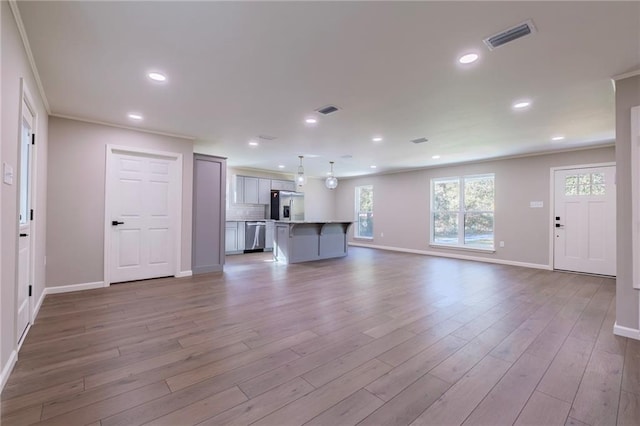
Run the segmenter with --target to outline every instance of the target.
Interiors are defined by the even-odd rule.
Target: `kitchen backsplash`
[[[267,210],[268,206],[262,205],[258,205],[243,204],[239,205],[233,205],[228,208],[226,212],[226,221],[243,220],[257,220],[266,219]]]

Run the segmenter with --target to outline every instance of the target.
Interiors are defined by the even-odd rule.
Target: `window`
[[[494,174],[486,175],[432,179],[431,244],[444,245],[493,250],[494,246]]]
[[[373,186],[368,185],[366,186],[359,186],[355,188],[355,209],[356,219],[355,238],[373,238]]]
[[[565,195],[569,196],[582,195],[605,195],[605,173],[579,173],[581,174],[570,175],[565,177]]]

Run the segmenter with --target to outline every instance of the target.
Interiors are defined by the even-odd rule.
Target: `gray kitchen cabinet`
[[[258,204],[270,205],[271,193],[270,194],[271,188],[271,179],[260,178],[258,185]]]
[[[296,187],[294,181],[278,180],[272,180],[271,183],[271,189],[276,190],[295,191]]]
[[[245,203],[244,202],[244,176],[235,176],[234,199],[234,203],[241,204]]]
[[[228,253],[236,252],[238,249],[238,239],[237,222],[233,221],[229,221],[231,222],[226,222],[225,231],[225,252]]]
[[[265,250],[273,250],[274,240],[275,223],[272,221],[268,221],[266,222],[265,245]]]
[[[259,178],[245,176],[243,183],[243,192],[244,198],[242,203],[247,204],[259,204],[259,196],[258,198],[259,190]]]
[[[192,250],[192,273],[197,274],[222,271],[224,265],[226,240],[225,235],[226,228],[225,223],[226,158],[198,154],[194,154],[193,169]]]

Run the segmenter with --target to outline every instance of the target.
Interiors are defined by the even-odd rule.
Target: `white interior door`
[[[32,170],[32,140],[34,117],[27,103],[23,99],[20,143],[19,198],[19,232],[18,255],[17,319],[16,320],[18,341],[21,339],[29,323],[30,313],[30,299],[29,288],[32,282],[31,259],[32,226],[31,222]]]
[[[615,182],[615,166],[599,167],[555,171],[555,179],[554,247],[554,269],[616,276],[616,205]]]
[[[175,160],[141,154],[113,152],[110,162],[109,184],[107,225],[110,229],[110,282],[121,282],[175,275],[175,230],[177,226],[176,219],[179,200],[175,188],[177,181]]]

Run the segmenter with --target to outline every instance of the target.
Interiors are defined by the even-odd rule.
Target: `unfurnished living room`
[[[640,1],[493,2],[475,1],[48,1],[0,0],[0,231],[0,425],[383,425],[640,425]]]

